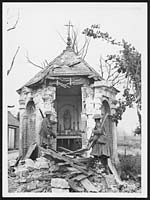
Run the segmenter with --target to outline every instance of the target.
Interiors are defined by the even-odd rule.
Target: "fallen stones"
[[[107,183],[109,189],[110,188],[114,188],[112,187],[116,185],[116,182],[114,176],[115,175],[110,174],[109,175],[105,175],[105,179]]]
[[[26,190],[27,186],[25,185],[20,185],[15,192],[18,193],[27,191]]]
[[[34,170],[35,166],[34,167],[35,164],[33,160],[31,159],[26,159],[25,162],[24,166],[31,171]]]
[[[13,167],[15,165],[16,161],[17,160],[9,160],[8,163],[8,168],[11,167]]]
[[[70,192],[119,192],[121,191],[126,192],[130,191],[134,192],[138,187],[133,184],[131,184],[130,188],[123,185],[121,190],[118,186],[117,188],[118,184],[115,180],[114,176],[111,174],[107,175],[102,171],[99,165],[97,165],[97,168],[93,169],[89,167],[85,163],[85,159],[79,159],[78,163],[78,157],[74,158],[65,155],[61,156],[58,152],[50,150],[51,151],[44,152],[48,154],[47,158],[43,157],[38,158],[34,161],[28,158],[24,160],[19,163],[18,167],[14,167],[16,177],[8,177],[11,182],[9,181],[9,188],[13,181],[13,189],[8,191],[15,192],[32,192],[36,193],[47,192],[57,193]],[[84,161],[82,164],[82,160]],[[86,163],[88,162],[86,159]],[[100,170],[96,169],[99,168]],[[83,166],[84,163],[84,168]]]
[[[59,178],[53,178],[51,181],[51,187],[54,188],[70,188],[68,183],[65,179]]]
[[[29,175],[29,171],[25,166],[21,166],[21,165],[17,167],[15,171],[16,176],[19,176],[20,178],[23,177],[27,177]]]
[[[49,169],[49,167],[48,160],[46,158],[42,157],[38,158],[37,158],[35,163],[34,166],[36,169]]]
[[[33,181],[28,184],[26,189],[27,191],[31,191],[39,188],[38,185],[39,181],[37,180],[38,181]]]

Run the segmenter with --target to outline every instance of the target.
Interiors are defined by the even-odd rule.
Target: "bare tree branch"
[[[125,79],[123,77],[122,79],[118,79],[116,82],[112,83],[112,87],[116,86],[115,85]]]
[[[7,105],[8,108],[14,108],[16,106],[14,105]]]
[[[43,67],[38,65],[34,63],[29,59],[28,55],[26,55],[27,61],[31,64],[41,69],[43,69]]]
[[[117,78],[118,80],[124,78],[125,80],[125,75],[123,74],[124,75],[117,74],[112,80],[108,80],[114,82]]]
[[[99,62],[100,60],[100,65],[101,77],[103,78],[104,75],[102,62],[102,57],[100,56]]]
[[[90,38],[85,37],[85,41],[83,47],[80,49],[79,54],[83,59],[84,59],[87,54],[87,53],[89,46],[90,42]]]
[[[45,58],[45,62],[48,66],[50,64],[48,62]]]
[[[79,51],[79,54],[83,54],[83,52],[86,46],[87,42],[88,42],[86,36],[85,39],[84,43],[82,47]]]
[[[14,56],[12,60],[10,68],[7,72],[7,77],[9,75],[10,71],[11,71],[14,64],[15,59],[20,48],[19,45]]]
[[[76,31],[72,28],[73,29],[72,40],[72,48],[76,51],[77,55],[79,53],[78,46],[77,36],[78,37],[77,31]]]
[[[112,78],[117,72],[117,76],[119,74],[118,71],[119,70],[117,70],[112,73],[111,72],[112,71],[113,71],[114,67],[111,71],[111,68],[110,71],[109,76],[108,74],[107,80],[111,80],[109,79]]]
[[[85,48],[83,49],[83,53],[82,58],[84,59],[87,54],[88,48],[89,48],[90,40],[87,40],[87,42]]]
[[[18,23],[20,15],[19,13],[19,9],[18,11],[18,15],[17,19],[15,23],[12,27],[8,28],[7,31],[11,31],[11,30],[15,29]]]
[[[56,31],[64,43],[67,44],[67,42],[65,40],[58,31]]]
[[[83,48],[79,48],[79,44],[78,39],[79,39],[77,30],[75,30],[72,26],[71,42],[72,40],[72,48],[75,52],[76,53],[82,57],[83,58],[85,58],[86,55],[88,50],[89,44],[91,38],[88,38],[86,35],[85,38],[84,43],[82,47]],[[57,32],[65,44],[67,44],[67,43],[60,33],[57,31]]]
[[[112,80],[108,79],[113,82],[114,81],[116,81],[114,80],[118,78],[120,74],[118,73]]]

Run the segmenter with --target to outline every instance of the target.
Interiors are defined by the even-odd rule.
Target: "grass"
[[[123,137],[118,137],[118,153],[121,154],[130,154],[132,155],[141,154],[141,140],[140,136],[121,136]]]
[[[118,138],[118,156],[120,161],[121,177],[123,179],[130,179],[128,178],[135,180],[141,172],[141,137],[139,136],[124,136]]]

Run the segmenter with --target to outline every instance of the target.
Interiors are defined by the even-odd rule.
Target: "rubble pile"
[[[61,153],[51,149],[45,149],[39,146],[41,153],[42,151],[42,156],[38,158],[34,161],[28,158],[24,160],[20,160],[17,167],[9,166],[9,173],[8,171],[9,178],[8,182],[9,188],[9,192],[32,192],[36,193],[40,192],[51,192],[55,193],[62,192],[106,192],[122,192],[120,191],[128,192],[128,184],[120,186],[116,181],[113,174],[106,175],[103,168],[97,162],[96,167],[92,168],[89,165],[89,159],[81,156],[71,156],[64,154],[66,153]],[[131,188],[135,191],[135,186]]]

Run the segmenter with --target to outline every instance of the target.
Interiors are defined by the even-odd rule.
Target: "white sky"
[[[39,69],[27,63],[25,56],[27,50],[29,56],[32,61],[39,65],[46,59],[50,62],[64,50],[66,46],[58,34],[57,31],[66,39],[67,35],[67,28],[63,25],[68,24],[70,19],[72,23],[78,30],[80,35],[81,41],[84,37],[81,33],[85,28],[89,27],[93,24],[99,24],[104,32],[108,32],[111,36],[119,41],[123,38],[134,45],[137,50],[143,55],[145,51],[145,43],[144,45],[146,34],[146,3],[3,3],[3,38],[4,36],[3,45],[3,74],[5,83],[4,90],[7,91],[5,95],[6,97],[7,105],[14,105],[18,108],[19,95],[15,92],[18,89],[38,72],[39,72]],[[97,69],[100,55],[104,56],[118,51],[118,49],[104,41],[97,40],[91,40],[88,53],[85,59],[93,68]],[[137,119],[134,111],[130,110],[129,113],[124,115],[124,119],[120,124],[130,130],[136,125]],[[9,16],[15,16],[18,8],[20,12],[20,18],[16,29],[6,32],[7,26],[7,11]],[[6,73],[10,66],[12,58],[18,46],[21,47],[15,61],[13,69],[7,78]],[[10,24],[14,19],[13,17],[9,21]]]

